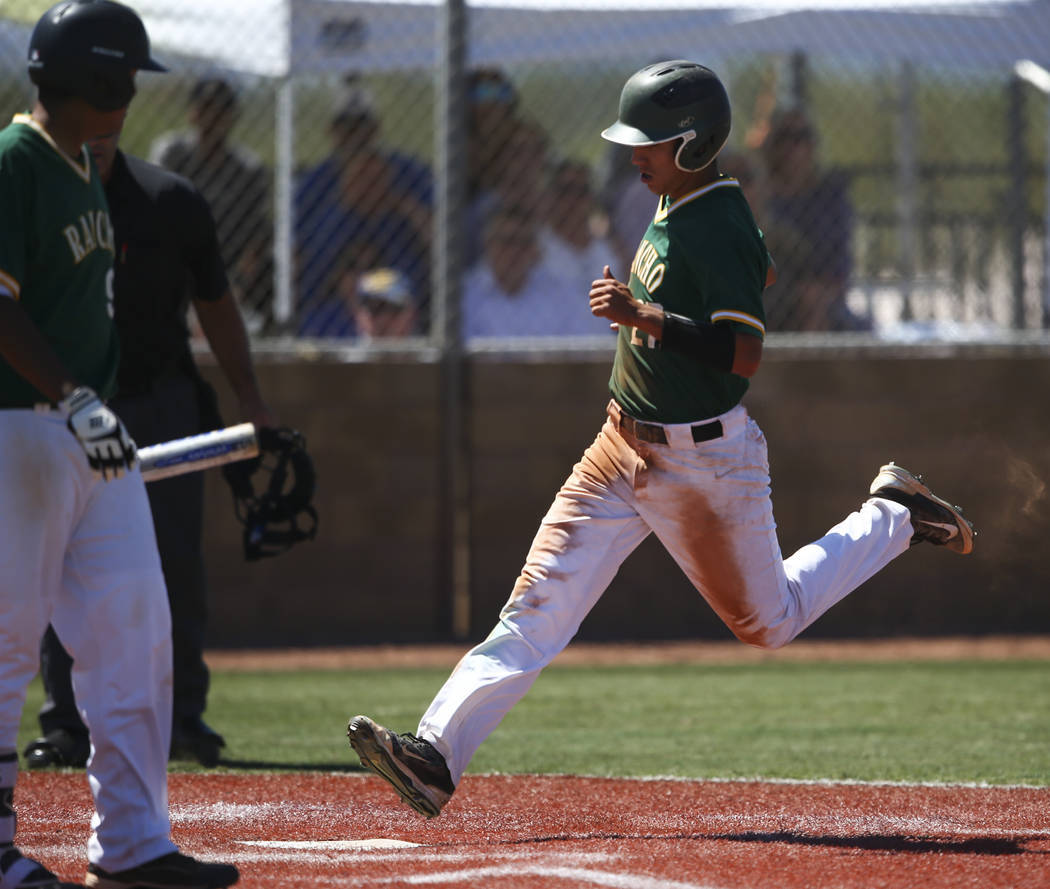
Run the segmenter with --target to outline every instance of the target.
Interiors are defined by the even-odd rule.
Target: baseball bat
[[[138,456],[144,481],[149,482],[255,457],[259,452],[256,430],[252,422],[237,425],[182,438],[139,449]]]

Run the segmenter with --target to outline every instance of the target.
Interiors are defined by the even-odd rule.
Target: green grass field
[[[477,753],[469,772],[552,773],[621,776],[737,777],[1050,785],[1050,661],[962,661],[870,663],[788,663],[550,668]],[[420,714],[447,675],[445,670],[214,672],[207,720],[228,739],[226,767],[234,769],[344,770],[358,767],[345,739],[345,723],[354,713],[365,713],[396,730],[413,732]],[[34,734],[42,690],[37,679],[31,688],[19,739],[20,750]]]

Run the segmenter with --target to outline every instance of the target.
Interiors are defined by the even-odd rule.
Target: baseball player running
[[[34,27],[29,48],[29,73],[39,92],[31,113],[18,115],[0,134],[0,450],[0,500],[4,505],[0,546],[0,841],[0,889],[58,889],[55,875],[16,849],[13,799],[18,767],[16,740],[26,689],[37,670],[39,639],[50,621],[73,660],[72,678],[77,704],[90,731],[91,751],[87,772],[95,806],[88,846],[87,886],[102,889],[138,886],[215,889],[236,883],[239,874],[232,865],[203,863],[179,853],[171,840],[167,798],[167,756],[171,725],[172,627],[145,487],[137,466],[135,444],[104,400],[113,392],[118,363],[118,340],[112,316],[113,232],[101,183],[83,142],[119,128],[134,92],[135,70],[164,71],[152,57],[144,25],[132,10],[111,0],[66,0],[49,9]]]
[[[589,290],[591,311],[619,326],[606,423],[556,496],[533,541],[523,569],[492,633],[462,659],[421,719],[416,735],[394,733],[362,715],[350,720],[347,736],[364,765],[392,784],[404,801],[426,817],[436,817],[450,798],[476,750],[547,665],[565,647],[624,561],[649,533],[654,532],[703,597],[740,640],[765,650],[784,646],[842,598],[915,543],[925,540],[963,554],[972,550],[974,531],[958,508],[935,496],[918,477],[891,462],[880,469],[860,509],[785,560],[781,555],[771,506],[766,444],[762,433],[740,402],[761,362],[764,330],[762,295],[771,261],[737,181],[719,175],[715,159],[729,136],[731,113],[726,91],[714,72],[691,61],[675,60],[650,65],[633,74],[622,89],[618,120],[601,134],[610,141],[632,146],[632,160],[646,186],[659,198],[656,213],[636,253],[627,285],[612,277],[608,265]]]

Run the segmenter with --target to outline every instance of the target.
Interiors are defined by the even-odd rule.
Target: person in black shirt
[[[209,75],[201,78],[192,87],[187,111],[189,128],[161,134],[150,146],[148,160],[186,177],[200,190],[212,212],[224,262],[246,323],[253,332],[260,332],[273,324],[272,305],[273,296],[272,227],[269,217],[270,197],[269,176],[259,156],[233,139],[233,132],[241,109],[235,85],[223,78]]]
[[[141,447],[223,426],[214,390],[202,379],[191,353],[187,315],[191,301],[203,332],[237,398],[241,417],[259,427],[276,425],[256,382],[243,319],[230,291],[209,205],[188,179],[118,150],[119,129],[88,144],[104,185],[115,237],[113,288],[115,321],[121,346],[117,396],[109,404]],[[225,740],[202,721],[210,677],[202,655],[206,617],[206,588],[202,549],[204,477],[198,472],[152,482],[147,488],[171,611],[174,675],[171,758],[194,758],[206,766],[216,765]],[[38,716],[43,735],[29,744],[23,754],[30,769],[57,765],[84,766],[90,751],[88,733],[77,710],[70,679],[71,660],[50,626],[41,642],[41,669],[46,698]]]

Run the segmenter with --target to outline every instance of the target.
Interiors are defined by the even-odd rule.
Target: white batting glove
[[[57,405],[67,418],[67,426],[85,449],[90,467],[106,481],[117,478],[134,467],[137,459],[137,448],[118,417],[105,405],[90,387],[79,387]]]

